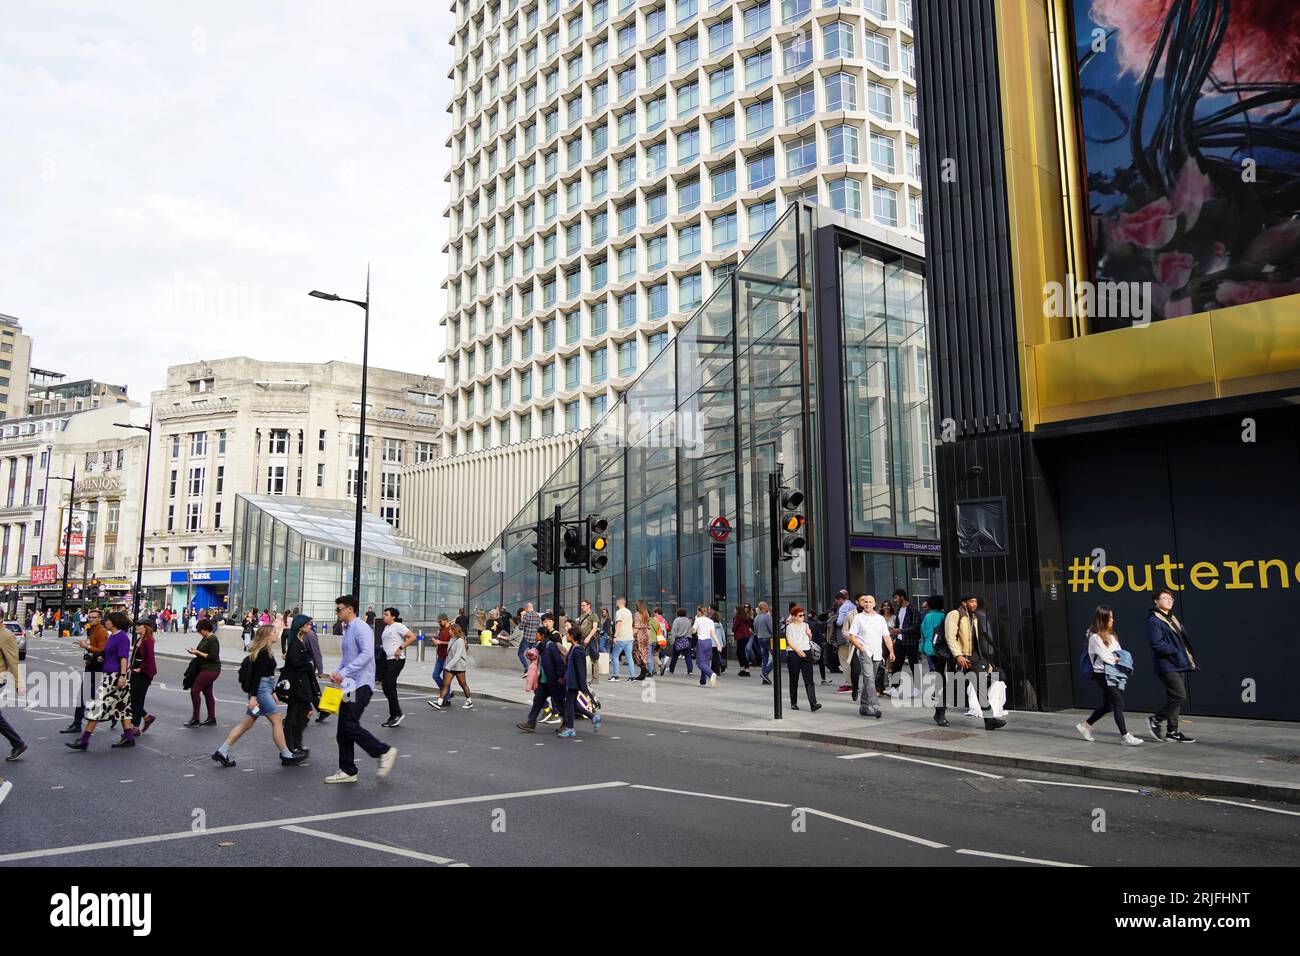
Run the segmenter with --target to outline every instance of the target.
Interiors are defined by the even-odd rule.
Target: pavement
[[[861,718],[848,693],[836,693],[837,681],[817,687],[821,711],[809,712],[800,686],[801,711],[790,711],[787,686],[782,720],[773,719],[772,688],[762,685],[756,668],[750,678],[739,678],[733,661],[714,687],[699,687],[697,676],[686,677],[679,659],[678,673],[644,683],[610,683],[602,675],[591,682],[607,716],[722,732],[744,732],[994,768],[1060,774],[1179,792],[1300,803],[1300,727],[1289,722],[1184,716],[1181,728],[1197,739],[1195,744],[1160,743],[1147,736],[1146,713],[1129,712],[1129,729],[1145,739],[1142,747],[1122,747],[1109,716],[1095,728],[1093,744],[1080,739],[1073,726],[1087,716],[1087,711],[1009,712],[1005,728],[991,732],[956,708],[948,708],[949,728],[935,726],[930,707],[900,706],[884,698],[882,719]],[[513,704],[529,701],[519,671],[472,666],[467,675],[474,697]],[[408,693],[431,694],[432,649],[425,662],[409,661],[399,685]],[[194,635],[160,634],[158,652],[188,658],[183,649],[193,643]],[[228,657],[236,661],[243,651],[238,629],[227,629],[220,635]]]
[[[622,718],[630,688],[609,683],[600,733],[581,721],[573,739],[516,731],[523,707],[476,692],[474,710],[430,711],[419,694],[402,695],[407,718],[397,729],[378,728],[384,702],[371,703],[363,723],[401,753],[390,778],[376,780],[374,760],[360,756],[361,781],[344,787],[322,784],[335,767],[334,721],[307,729],[311,758],[301,766],[281,768],[263,721],[237,743],[234,768],[221,768],[208,758],[247,704],[228,672],[216,683],[218,727],[186,729],[190,696],[179,688],[184,661],[163,657],[146,705],[159,718],[132,749],[111,750],[112,731],[103,727],[84,754],[63,748],[67,711],[59,707],[5,711],[31,748],[21,760],[0,769],[14,786],[0,810],[0,865],[119,868],[125,858],[134,866],[491,866],[620,865],[731,866],[919,865],[1020,867],[1300,865],[1300,811],[1279,805],[1096,784],[1057,774],[1008,774],[894,753],[813,741],[705,729],[687,720]],[[34,640],[27,672],[78,669],[80,655],[70,641]],[[671,681],[657,681],[660,696],[673,693]]]

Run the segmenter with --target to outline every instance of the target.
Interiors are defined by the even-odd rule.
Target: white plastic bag
[[[988,698],[991,710],[994,718],[1002,718],[1007,712],[1005,708],[1007,689],[1006,685],[1002,680],[991,682],[988,692]]]

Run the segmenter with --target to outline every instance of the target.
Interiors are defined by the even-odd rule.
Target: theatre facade
[[[780,456],[785,483],[807,495],[807,548],[779,566],[781,598],[824,610],[842,586],[888,595],[897,585],[924,592],[941,587],[930,393],[930,352],[920,243],[901,234],[803,202],[793,206],[741,260],[711,298],[681,325],[666,346],[471,568],[468,586],[471,607],[551,607],[553,582],[533,565],[534,526],[559,508],[565,522],[596,514],[609,521],[609,565],[601,572],[561,571],[560,607],[574,609],[582,598],[611,609],[618,594],[666,609],[716,604],[728,620],[734,605],[770,600],[774,583],[769,552],[768,477]]]
[[[1300,698],[1287,684],[1300,589],[1300,93],[1293,37],[1270,27],[1265,5],[1133,0],[918,0],[917,10],[933,390],[943,574],[949,590],[978,592],[986,603],[1017,707],[1055,709],[1095,703],[1074,667],[1096,606],[1113,606],[1120,641],[1134,653],[1138,668],[1128,687],[1131,708],[1150,711],[1163,699],[1146,647],[1144,627],[1152,589],[1171,588],[1199,662],[1184,713],[1300,720]]]

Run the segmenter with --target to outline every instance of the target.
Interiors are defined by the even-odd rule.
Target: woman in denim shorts
[[[236,762],[230,755],[234,745],[243,734],[253,727],[259,717],[266,717],[271,724],[273,740],[280,754],[282,767],[296,765],[307,759],[307,753],[296,753],[287,747],[282,718],[274,691],[276,683],[276,661],[269,648],[278,636],[278,630],[274,626],[264,625],[257,629],[239,674],[242,689],[250,696],[243,722],[234,728],[224,743],[212,755],[212,759],[225,767],[234,767]]]

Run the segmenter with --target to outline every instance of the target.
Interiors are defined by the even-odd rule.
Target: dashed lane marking
[[[975,775],[991,779],[1003,779],[1000,775],[920,759],[891,753],[883,755],[888,758],[961,772]]]
[[[940,849],[947,849],[948,845],[934,841],[844,817],[811,808],[804,807],[798,808],[807,813],[851,826],[931,848]]]
[[[855,753],[843,755],[838,755],[836,759],[847,760],[852,760],[863,759],[881,756],[884,754],[877,752],[861,752],[859,753]]]
[[[403,848],[376,843],[294,825],[281,827],[283,830],[333,841],[348,845],[387,853],[398,856],[441,865],[453,864],[454,860]]]
[[[632,784],[629,788],[686,796],[705,798],[780,808],[786,808],[792,806],[787,803],[781,803],[723,795],[688,791],[644,785]]]
[[[1005,854],[967,849],[958,849],[954,852],[963,855],[968,855],[1026,863],[1057,867],[1076,868],[1084,867],[1085,865]]]

